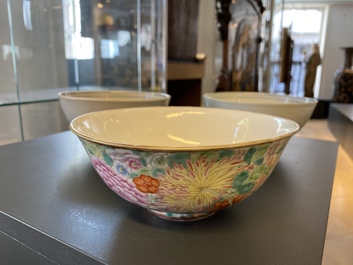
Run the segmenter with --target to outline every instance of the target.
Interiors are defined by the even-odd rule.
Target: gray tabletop
[[[292,137],[273,173],[264,185],[251,196],[239,204],[223,210],[204,220],[186,223],[163,220],[149,214],[146,210],[125,201],[106,187],[92,167],[84,150],[77,138],[70,131],[24,142],[0,147],[0,259],[7,264],[187,264],[321,264],[337,151],[337,143]]]

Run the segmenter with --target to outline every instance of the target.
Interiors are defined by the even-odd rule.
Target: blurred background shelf
[[[204,73],[205,67],[203,62],[196,63],[188,62],[178,62],[168,61],[167,82],[168,92],[171,96],[171,100],[170,105],[191,106],[201,106],[202,88],[202,78],[204,77]]]

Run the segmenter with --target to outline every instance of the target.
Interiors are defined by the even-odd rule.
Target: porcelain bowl
[[[171,96],[165,93],[121,90],[99,90],[95,91],[72,91],[62,92],[58,94],[61,107],[68,121],[72,121],[74,118],[86,113],[103,110],[112,109],[134,107],[161,106],[168,106],[171,98]]]
[[[206,107],[222,108],[229,109],[234,109],[262,113],[290,119],[298,123],[300,127],[303,127],[310,118],[318,102],[316,99],[305,97],[295,97],[287,95],[280,95],[261,92],[216,92],[204,94],[203,97],[204,103]]]
[[[299,125],[290,120],[262,114],[224,109],[197,107],[173,107],[157,107],[118,109],[89,113],[76,118],[70,124],[71,131],[78,136],[86,151],[94,168],[109,188],[126,200],[147,209],[159,217],[172,220],[195,220],[207,217],[219,210],[237,203],[248,197],[264,183],[276,165],[288,141],[299,129]]]

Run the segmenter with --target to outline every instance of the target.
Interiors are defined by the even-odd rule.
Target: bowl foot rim
[[[176,213],[160,211],[156,210],[148,209],[149,212],[154,215],[160,218],[173,221],[179,221],[184,222],[191,221],[195,221],[199,220],[204,219],[214,214],[216,211],[207,212],[197,213]]]

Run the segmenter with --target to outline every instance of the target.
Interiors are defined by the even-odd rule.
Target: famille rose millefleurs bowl
[[[146,107],[109,110],[89,113],[76,118],[70,123],[70,129],[81,141],[95,169],[108,187],[127,201],[145,208],[159,217],[172,220],[195,220],[207,217],[219,210],[230,206],[248,197],[264,183],[276,165],[288,141],[299,129],[298,124],[290,120],[263,114],[223,109],[196,107]]]
[[[171,98],[169,94],[158,92],[141,91],[121,90],[96,90],[92,91],[72,91],[60,92],[58,95],[61,107],[68,121],[71,122],[74,118],[86,113],[103,110],[133,107],[162,106],[168,106]]]
[[[229,92],[216,92],[204,94],[203,99],[206,107],[210,107],[232,109],[255,112],[277,116],[295,121],[302,128],[310,118],[313,113],[318,101],[316,99],[307,97],[296,97],[288,95],[281,95],[262,92],[247,92],[231,91]]]

